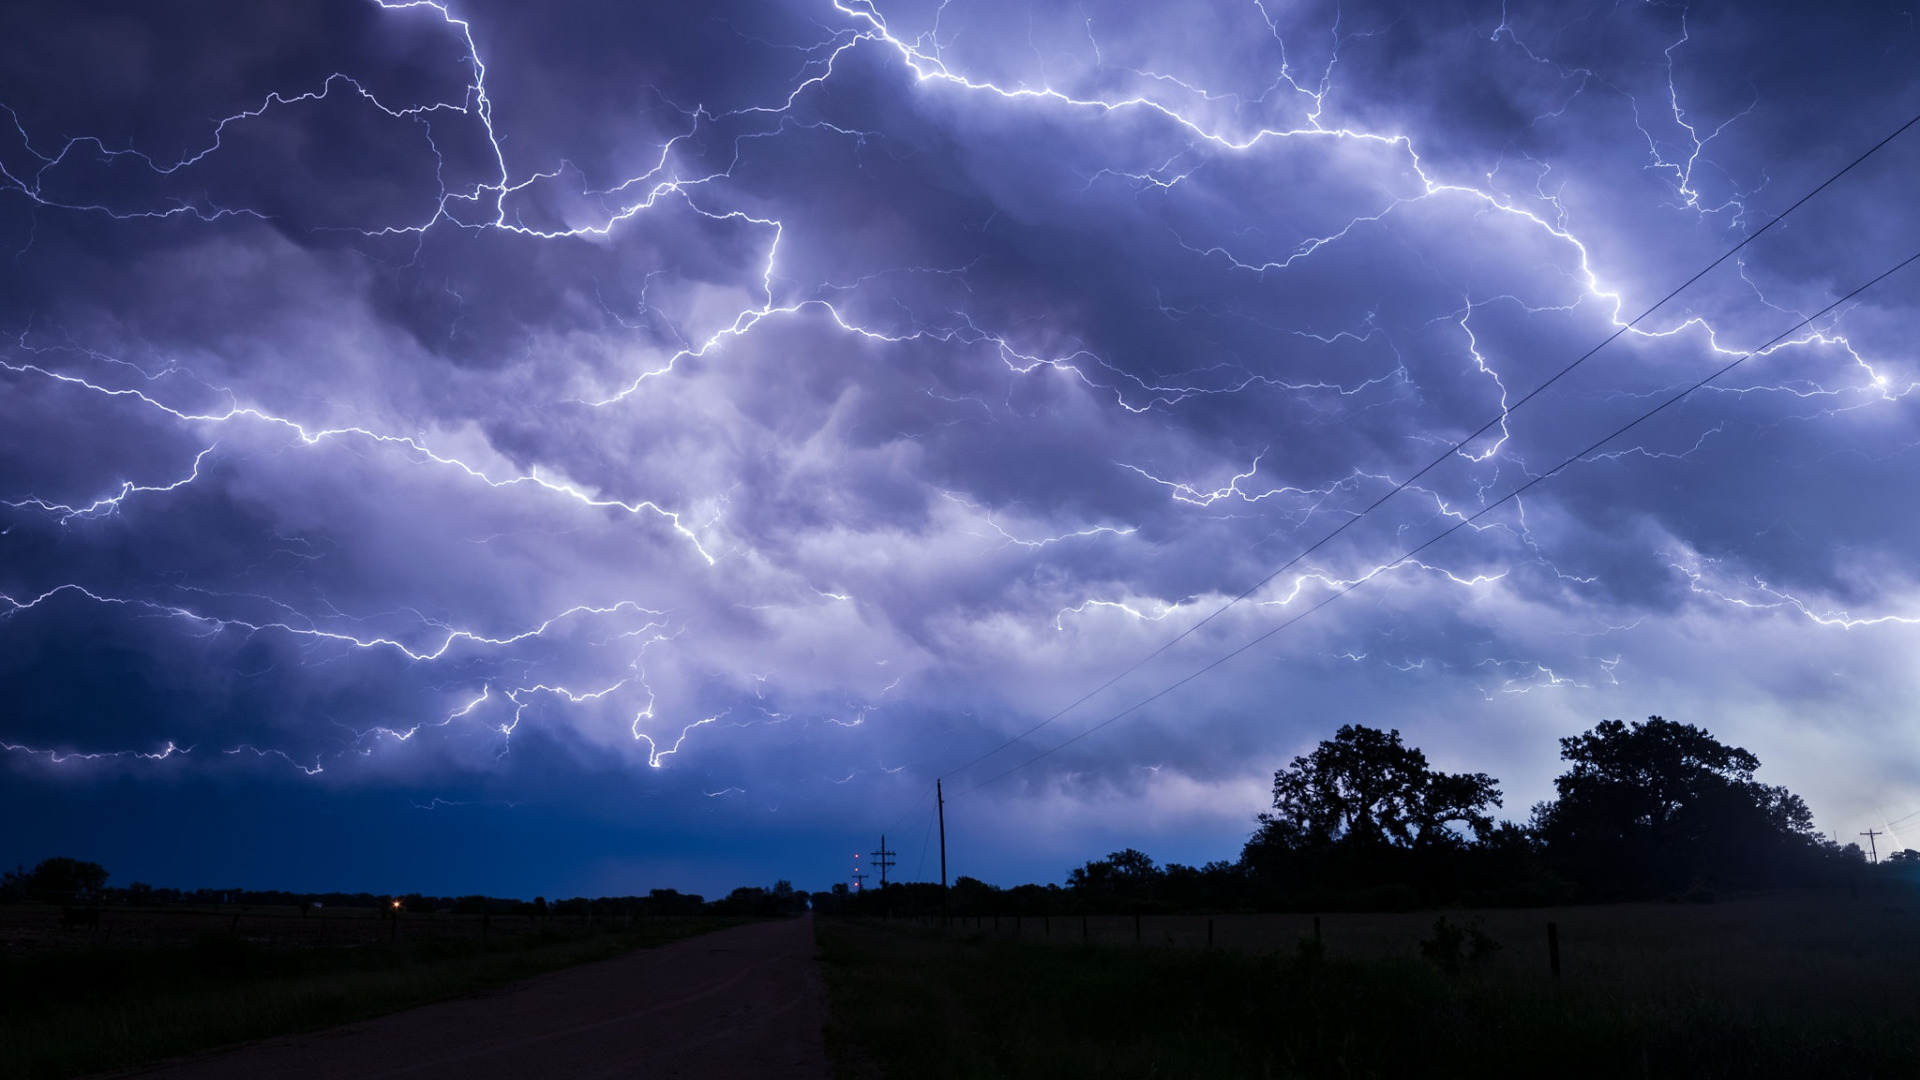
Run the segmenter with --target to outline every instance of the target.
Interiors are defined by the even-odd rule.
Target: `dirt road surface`
[[[268,1040],[224,1053],[172,1063],[131,1074],[143,1080],[496,1080],[581,1080],[697,1077],[703,1080],[828,1080],[823,1044],[824,999],[814,954],[811,916],[738,927],[539,977],[489,995],[444,1002],[328,1030]]]

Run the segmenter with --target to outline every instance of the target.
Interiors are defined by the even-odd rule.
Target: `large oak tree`
[[[1562,757],[1572,767],[1555,781],[1559,799],[1534,807],[1534,827],[1555,861],[1593,889],[1622,892],[1694,884],[1765,885],[1793,877],[1798,864],[1814,856],[1818,839],[1809,809],[1796,794],[1753,779],[1760,759],[1742,747],[1724,745],[1703,729],[1654,716],[1643,722],[1603,721],[1584,734],[1560,739]]]

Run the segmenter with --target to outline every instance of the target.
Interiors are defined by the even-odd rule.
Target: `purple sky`
[[[162,6],[127,1],[0,6],[0,815],[0,861],[96,857],[122,882],[565,895],[792,881],[823,889],[887,831],[906,878],[936,876],[927,796],[946,777],[952,870],[1003,883],[1045,879],[1121,845],[1184,863],[1236,856],[1281,764],[1347,722],[1398,728],[1441,767],[1499,776],[1511,818],[1551,793],[1558,739],[1606,718],[1664,714],[1749,748],[1837,834],[1877,827],[1920,847],[1920,542],[1920,266],[1792,328],[1920,248],[1920,129],[1899,138],[1524,407],[1502,412],[1920,111],[1920,39],[1910,5],[1593,3],[1095,4],[833,0],[688,5],[333,2]],[[1748,350],[1762,351],[1714,383],[1398,566],[1397,559]],[[1352,526],[1161,655],[1013,747],[966,764],[1090,692],[1348,522]],[[1193,681],[1021,770],[975,786],[1097,725],[1359,580],[1365,585]],[[1361,519],[1354,517],[1490,419],[1498,424]]]

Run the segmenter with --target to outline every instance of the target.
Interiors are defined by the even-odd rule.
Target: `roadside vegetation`
[[[204,933],[190,943],[161,946],[91,944],[0,958],[0,1076],[21,1080],[66,1077],[142,1064],[282,1034],[319,1029],[440,1000],[488,991],[531,976],[689,937],[741,922],[738,917],[647,917],[592,926],[547,926],[525,933],[462,937],[438,936],[335,948],[291,948],[260,944],[227,934]]]

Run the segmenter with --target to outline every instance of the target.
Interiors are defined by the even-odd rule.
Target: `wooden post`
[[[1134,923],[1136,943],[1138,943],[1142,940],[1141,925],[1141,916],[1137,911],[1134,916]]]
[[[1014,936],[1019,936],[1021,929],[1021,916],[1017,915],[1014,918]]]
[[[1211,917],[1207,919],[1207,946],[1211,949],[1214,945],[1214,921]]]
[[[1090,944],[1090,937],[1088,925],[1088,920],[1087,916],[1083,915],[1080,920],[1082,925],[1083,939],[1083,944]]]
[[[944,826],[944,799],[940,781],[936,779],[936,791],[939,831],[941,874],[942,926],[946,925],[948,917],[947,865]]]
[[[1552,976],[1556,979],[1560,978],[1561,970],[1557,924],[1550,921],[1547,925],[1547,936],[1550,970]]]
[[[1321,940],[1321,917],[1316,914],[1313,918],[1313,935],[1316,942]]]
[[[1043,936],[1050,941],[1050,916],[1043,916]]]

